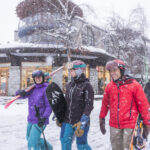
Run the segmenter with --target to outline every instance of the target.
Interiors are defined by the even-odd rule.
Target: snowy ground
[[[8,109],[4,109],[4,101],[8,99],[8,97],[0,97],[0,150],[27,150],[27,143],[25,138],[26,132],[26,128],[27,120],[26,122],[27,114],[27,101],[25,100],[20,100],[16,101],[16,103],[11,105]],[[89,144],[93,150],[111,150],[111,148],[109,138],[109,131],[108,118],[110,117],[107,117],[106,124],[107,131],[106,135],[102,135],[100,131],[99,130],[99,119],[98,119],[101,103],[101,101],[95,101],[94,106],[94,110],[92,111],[91,118],[91,127],[90,129],[88,138]],[[47,127],[45,131],[45,136],[48,141],[53,145],[54,149],[55,150],[61,150],[60,142],[59,137],[60,132],[60,128],[56,126],[54,121],[51,120],[51,118],[50,119],[50,123]],[[75,141],[74,140],[72,150],[77,150]],[[150,150],[150,147],[145,150]],[[150,140],[150,135],[149,137],[149,142]],[[50,116],[52,117],[53,115]]]

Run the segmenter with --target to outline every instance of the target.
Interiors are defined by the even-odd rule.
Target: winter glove
[[[150,131],[150,126],[144,125],[143,128],[143,135],[144,139],[147,139],[148,135]]]
[[[87,124],[89,121],[89,116],[88,116],[84,114],[83,114],[80,120],[80,121],[73,125],[73,129],[75,126],[77,128],[75,132],[75,135],[78,137],[82,136],[84,133],[84,129]]]
[[[102,134],[104,135],[106,133],[105,124],[105,118],[100,118],[100,129]]]
[[[85,130],[81,129],[81,122],[80,121],[73,125],[73,128],[76,128],[75,134],[77,137],[81,137],[84,133],[84,131]]]
[[[19,96],[24,97],[25,96],[27,92],[24,90],[18,90],[16,93],[16,95],[21,95]]]
[[[56,118],[56,125],[59,127],[63,126],[61,125],[63,124],[59,123],[59,122]]]
[[[38,121],[38,126],[41,127],[44,125],[46,118],[40,118]]]

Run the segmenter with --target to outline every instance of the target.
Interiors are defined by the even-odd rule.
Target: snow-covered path
[[[8,109],[4,109],[4,105],[0,105],[0,150],[27,150],[27,143],[25,138],[26,132],[26,128],[27,120],[26,122],[27,116],[27,101],[24,102],[26,103],[20,104],[12,104]],[[101,101],[95,101],[94,104],[94,108],[91,115],[91,127],[89,132],[89,136],[88,138],[89,144],[93,150],[111,150],[111,148],[109,138],[109,133],[108,116],[106,120],[106,125],[107,131],[106,135],[102,135],[99,129],[99,121],[98,117],[100,109],[101,103]],[[50,119],[50,123],[47,127],[44,133],[45,133],[46,139],[53,145],[54,149],[55,150],[61,150],[60,142],[59,137],[60,132],[60,128],[56,126],[54,121],[51,120],[51,119],[53,115],[51,115]],[[77,150],[75,141],[74,140],[72,150]],[[1,98],[0,98],[1,101],[3,99]],[[17,101],[22,101],[20,100],[19,100]]]

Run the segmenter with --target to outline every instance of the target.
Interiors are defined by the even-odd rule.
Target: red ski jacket
[[[117,83],[116,83],[112,81],[106,86],[103,98],[102,103],[101,109],[99,117],[101,118],[105,118],[108,112],[109,109],[110,111],[110,117],[109,124],[111,127],[123,129],[124,128],[134,128],[137,119],[138,113],[140,113],[142,117],[144,124],[149,125],[150,125],[150,120],[149,103],[141,85],[134,79],[126,79],[128,80],[120,81]]]

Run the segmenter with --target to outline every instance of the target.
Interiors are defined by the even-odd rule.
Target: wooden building
[[[4,45],[0,45],[0,95],[14,95],[17,89],[23,89],[34,83],[31,77],[32,71],[39,69],[50,72],[61,66],[69,60],[67,59],[73,60],[80,59],[84,61],[87,65],[86,71],[86,75],[90,80],[94,88],[96,94],[102,93],[105,86],[110,80],[108,72],[106,72],[105,67],[106,62],[114,58],[115,57],[105,51],[105,44],[103,43],[101,38],[105,32],[101,29],[92,25],[88,25],[82,18],[83,14],[82,10],[72,2],[66,4],[67,0],[60,0],[63,2],[64,6],[68,8],[67,15],[72,15],[71,20],[62,20],[65,22],[60,22],[61,18],[65,18],[63,12],[62,6],[54,0],[49,3],[43,0],[24,0],[23,2],[19,3],[16,10],[17,14],[20,19],[19,25],[15,37],[15,43],[9,43]],[[68,72],[67,68],[65,68],[62,70],[53,77],[53,80],[59,84],[61,88],[65,91],[65,86],[68,81]],[[69,21],[70,28],[71,30],[67,32],[64,32],[68,26],[67,21]],[[48,59],[52,59],[52,63],[49,63]],[[58,7],[57,11],[53,6]],[[75,10],[73,14],[71,10]]]

